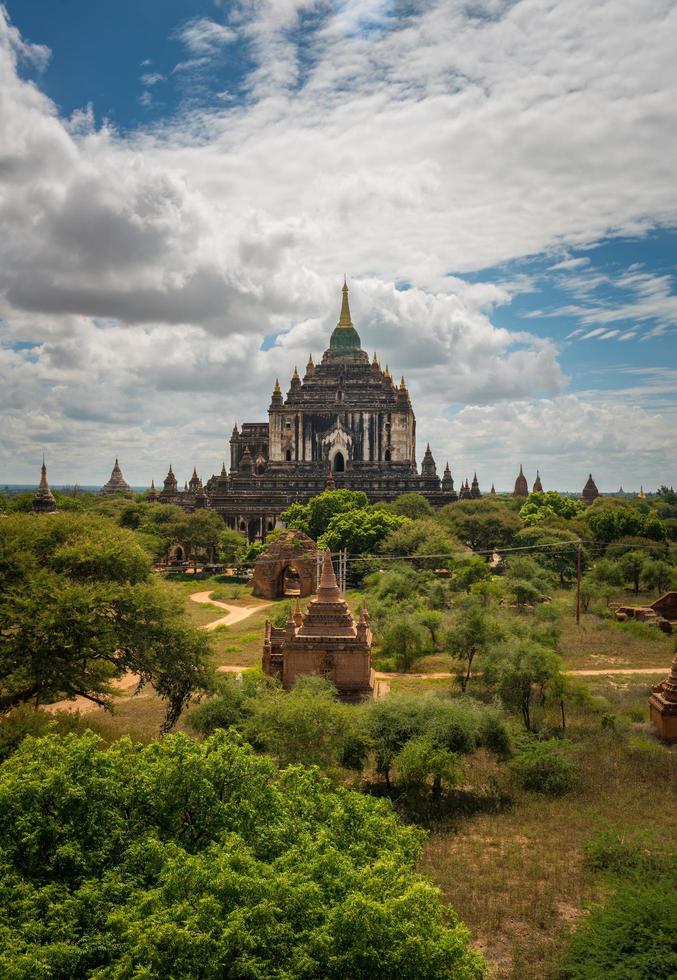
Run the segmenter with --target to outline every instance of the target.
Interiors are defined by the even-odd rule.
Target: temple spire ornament
[[[338,326],[347,328],[354,327],[351,318],[348,295],[349,291],[347,285],[346,278],[344,275],[344,283],[342,289],[342,302]]]

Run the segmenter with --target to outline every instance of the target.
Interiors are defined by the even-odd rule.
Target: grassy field
[[[651,831],[658,842],[671,842],[677,830],[677,753],[639,735],[623,735],[598,730],[574,747],[581,775],[578,791],[568,796],[554,799],[518,792],[513,808],[495,815],[480,814],[451,826],[433,828],[425,851],[424,868],[472,932],[475,944],[487,957],[495,980],[537,980],[554,976],[554,965],[568,929],[585,913],[585,906],[603,896],[601,879],[585,868],[582,847],[597,831],[610,827],[622,834]]]

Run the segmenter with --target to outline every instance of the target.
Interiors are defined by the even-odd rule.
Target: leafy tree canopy
[[[9,977],[179,977],[213,980],[226,976],[281,980],[296,978],[412,978],[479,980],[484,974],[482,957],[468,949],[468,933],[429,883],[414,872],[423,834],[399,822],[388,804],[345,789],[332,790],[316,771],[294,767],[278,773],[271,759],[256,756],[233,736],[219,732],[203,743],[175,734],[141,749],[125,738],[104,751],[95,735],[27,739],[0,770],[0,845],[3,887],[0,893],[0,974]]]
[[[555,491],[539,492],[531,493],[520,510],[520,517],[526,526],[531,526],[535,524],[542,524],[556,517],[561,517],[567,519],[572,519],[584,512],[585,506],[581,501],[563,496]]]
[[[647,538],[654,541],[664,541],[666,537],[666,529],[654,510],[644,515],[636,507],[628,506],[616,506],[618,507],[591,508],[587,515],[587,522],[593,536],[596,540],[607,543],[616,541],[621,538],[638,536]]]
[[[193,691],[210,683],[208,639],[187,622],[181,605],[161,583],[151,578],[148,558],[131,533],[98,516],[54,514],[44,518],[17,514],[0,521],[0,712],[29,700],[38,703],[79,695],[106,707],[112,703],[111,681],[130,671],[139,677],[140,684],[151,682],[167,703],[166,726],[173,724]]]
[[[327,529],[333,516],[350,511],[368,508],[368,497],[361,491],[353,491],[345,489],[326,491],[313,498],[306,504],[295,503],[281,513],[281,520],[289,527],[298,528],[317,541]]]
[[[489,551],[509,547],[512,543],[516,534],[524,526],[518,514],[503,502],[485,498],[478,500],[463,500],[443,508],[441,513],[447,522],[450,529],[462,542],[475,551]]]
[[[332,516],[325,531],[318,539],[319,546],[334,551],[345,548],[353,555],[369,553],[375,550],[388,534],[408,523],[409,519],[378,509],[369,510],[361,509],[355,509],[337,513]]]

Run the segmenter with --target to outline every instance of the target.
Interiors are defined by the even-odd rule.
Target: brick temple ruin
[[[286,690],[290,689],[298,677],[308,675],[322,676],[334,684],[342,701],[358,701],[373,696],[374,674],[371,663],[372,637],[365,608],[356,622],[339,590],[330,553],[328,549],[324,555],[322,572],[316,598],[311,601],[305,613],[301,612],[298,600],[295,613],[289,616],[285,627],[277,628],[267,621],[265,629],[262,665],[265,674],[278,678]]]
[[[318,549],[314,541],[302,531],[295,529],[288,529],[283,531],[270,542],[256,561],[251,582],[253,595],[261,598],[272,599],[285,596],[292,596],[302,598],[312,595],[317,589]]]

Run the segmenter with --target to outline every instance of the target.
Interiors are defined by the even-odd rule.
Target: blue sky
[[[410,383],[421,443],[431,442],[440,468],[447,458],[458,481],[476,469],[483,485],[509,486],[521,461],[530,478],[538,466],[547,485],[576,490],[592,470],[603,489],[677,482],[674,448],[677,363],[677,194],[675,190],[677,71],[670,41],[677,28],[677,14],[668,0],[603,0],[593,8],[582,0],[484,0],[472,5],[446,0],[398,4],[382,0],[258,0],[254,3],[147,0],[106,5],[76,0],[8,0],[0,17],[0,70],[7,111],[0,123],[0,327],[0,483],[32,480],[44,448],[54,482],[102,483],[116,454],[134,484],[161,479],[170,460],[179,473],[218,471],[233,420],[263,420],[271,384],[322,351],[337,314],[341,274],[348,273],[354,318],[364,343]]]

